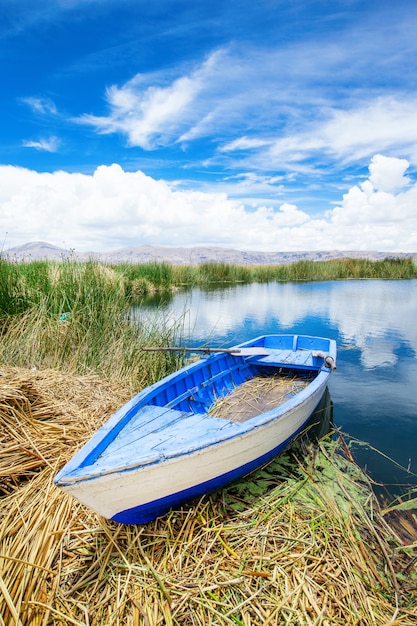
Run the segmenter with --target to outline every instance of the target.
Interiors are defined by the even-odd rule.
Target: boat
[[[146,523],[209,492],[216,490],[262,466],[281,452],[305,426],[325,392],[329,378],[336,365],[336,341],[326,338],[293,334],[262,335],[230,348],[166,348],[162,349],[202,352],[200,357],[140,392],[114,414],[110,418],[55,476],[55,484],[100,515],[119,523],[130,524]],[[273,391],[262,391],[256,408],[237,418],[228,404],[244,386],[255,383],[272,385],[287,384],[283,398],[277,400]],[[215,410],[222,402],[226,403],[226,412],[219,415]]]

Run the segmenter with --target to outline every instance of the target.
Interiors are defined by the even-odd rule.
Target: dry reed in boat
[[[230,394],[217,400],[210,410],[210,414],[214,417],[225,418],[232,421],[239,422],[243,422],[259,414],[267,411],[283,403],[288,399],[306,387],[309,381],[299,378],[294,378],[276,375],[278,376],[265,377],[257,376],[247,381],[238,387]]]
[[[336,452],[336,443],[320,444],[298,464],[288,455],[281,456],[271,472],[264,469],[222,491],[143,526],[122,526],[102,519],[53,486],[53,476],[91,434],[126,399],[127,391],[93,377],[73,377],[55,372],[35,372],[13,368],[0,368],[1,515],[0,520],[0,624],[24,626],[145,626],[170,625],[185,626],[338,624],[343,625],[409,625],[417,623],[416,556],[415,545],[404,546],[397,533],[388,526],[364,477],[356,466]],[[250,486],[260,489],[264,482],[269,486],[250,502],[245,495]]]

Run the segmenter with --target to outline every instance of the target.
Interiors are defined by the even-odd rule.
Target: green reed
[[[52,367],[84,373],[97,372],[104,376],[133,380],[145,385],[173,369],[176,363],[174,355],[141,354],[140,347],[146,345],[169,345],[180,332],[180,321],[174,326],[165,320],[161,311],[143,321],[129,319],[131,305],[135,304],[137,310],[141,311],[140,303],[142,296],[157,293],[171,293],[173,289],[197,286],[204,288],[241,283],[283,281],[313,281],[359,279],[406,279],[417,278],[417,265],[413,259],[386,259],[382,261],[371,261],[364,259],[346,259],[316,262],[303,260],[293,264],[256,266],[221,263],[207,263],[197,266],[177,266],[156,262],[135,265],[125,264],[112,266],[94,261],[80,262],[69,259],[58,262],[13,263],[0,258],[0,317],[2,336],[0,358],[6,363],[29,367]]]
[[[7,262],[0,257],[0,318],[3,318],[8,315],[13,314],[17,314],[26,309],[26,300],[22,288],[18,286],[20,273],[17,265]]]
[[[174,286],[207,286],[215,284],[224,284],[282,282],[315,281],[361,279],[417,279],[417,262],[411,258],[388,258],[378,261],[372,261],[365,259],[354,259],[348,258],[325,261],[319,261],[301,260],[295,263],[279,265],[238,265],[223,263],[204,263],[198,266],[174,266],[172,277]]]
[[[151,293],[156,290],[159,291],[168,290],[174,282],[174,271],[173,266],[165,262],[155,262],[153,261],[148,263],[136,264],[125,263],[111,266],[112,271],[116,274],[122,277],[125,282],[127,295],[134,298],[140,295]]]
[[[387,258],[379,261],[372,261],[365,259],[353,259],[349,258],[326,261],[315,261],[301,260],[293,264],[279,265],[251,266],[251,271],[255,282],[266,282],[281,281],[285,282],[339,280],[360,279],[417,279],[417,265],[414,259]]]
[[[220,262],[209,262],[198,265],[197,280],[199,285],[204,285],[212,283],[248,283],[253,281],[252,273],[249,267],[245,265],[237,265]]]
[[[130,302],[128,284],[126,277],[104,265],[92,261],[81,263],[68,260],[61,263],[18,265],[6,265],[6,270],[0,266],[3,278],[8,278],[2,293],[2,340],[0,344],[0,360],[6,364],[34,368],[52,368],[84,374],[94,372],[106,377],[131,383],[136,389],[154,382],[173,369],[176,362],[174,355],[141,353],[141,347],[148,345],[167,345],[172,342],[176,331],[175,325],[168,324],[160,312],[145,322],[130,319]]]
[[[47,301],[47,307],[55,314],[82,309],[87,312],[90,306],[94,307],[96,316],[103,314],[103,308],[108,306],[108,300],[117,300],[122,308],[127,303],[138,302],[144,296],[171,291],[176,288],[207,287],[225,284],[313,281],[363,279],[417,279],[417,262],[410,258],[388,258],[378,261],[363,259],[339,259],[328,261],[315,261],[301,260],[295,263],[282,265],[240,265],[210,262],[199,265],[171,265],[165,262],[156,262],[133,264],[108,265],[91,260],[83,263],[68,259],[61,262],[36,261],[29,263],[12,263],[0,257],[0,317],[22,313],[35,305]]]

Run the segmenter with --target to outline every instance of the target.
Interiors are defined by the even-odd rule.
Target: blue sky
[[[255,250],[373,250],[417,252],[417,3],[413,0],[325,0],[146,0],[0,0],[1,151],[0,156],[0,234],[5,248],[36,240],[78,250],[100,251],[145,244],[182,246],[213,245]]]

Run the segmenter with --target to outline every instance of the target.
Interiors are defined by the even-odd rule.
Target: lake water
[[[314,283],[279,283],[255,284],[204,291],[199,289],[177,294],[168,302],[158,302],[158,312],[164,311],[171,320],[182,319],[184,344],[191,345],[229,346],[263,334],[286,332],[324,336],[336,339],[338,346],[337,369],[330,378],[329,389],[334,408],[333,414],[334,422],[341,431],[371,446],[354,446],[354,456],[361,465],[365,466],[375,480],[391,485],[390,492],[397,493],[401,483],[417,484],[417,281],[358,280]],[[373,447],[409,471],[404,471],[380,454],[373,451]]]

